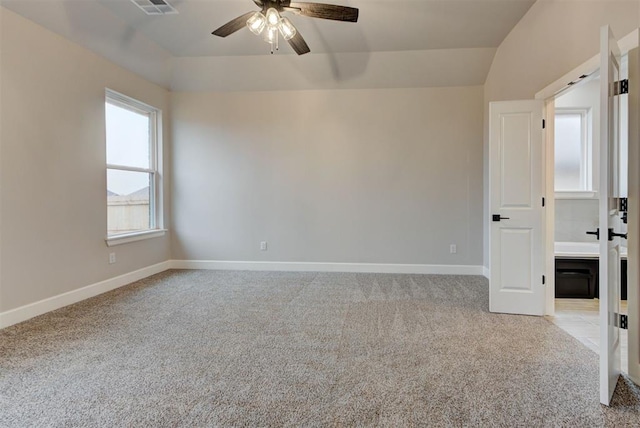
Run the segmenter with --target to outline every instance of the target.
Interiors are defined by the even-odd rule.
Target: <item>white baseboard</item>
[[[98,295],[115,289],[163,271],[170,269],[170,262],[166,261],[109,279],[49,298],[14,309],[0,313],[0,329],[19,323],[40,315]]]
[[[367,263],[335,263],[313,262],[282,262],[260,261],[226,261],[204,260],[172,260],[170,264],[171,268],[178,269],[237,270],[266,271],[326,272],[384,273],[411,274],[435,274],[458,275],[483,275],[483,267],[468,265],[437,265],[415,264],[389,264]]]
[[[490,279],[490,269],[485,266],[482,266],[482,274],[485,278]]]
[[[169,269],[243,270],[260,271],[332,272],[373,273],[422,274],[463,275],[486,275],[487,270],[483,266],[463,265],[391,264],[363,263],[286,262],[252,261],[177,260],[170,260],[125,274],[17,308],[0,313],[0,329],[16,324],[46,313],[115,289]]]

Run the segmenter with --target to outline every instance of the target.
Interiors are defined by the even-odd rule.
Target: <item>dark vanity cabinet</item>
[[[555,263],[555,276],[556,298],[587,298],[591,299],[597,297],[598,281],[598,259],[557,259]]]
[[[555,282],[556,298],[585,298],[590,299],[599,297],[599,278],[598,259],[592,259],[556,258],[555,263]],[[627,260],[621,260],[621,300],[627,300]]]

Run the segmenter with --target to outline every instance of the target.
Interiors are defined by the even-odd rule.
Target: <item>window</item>
[[[590,123],[591,119],[589,110],[585,109],[557,109],[555,117],[555,132],[554,136],[555,156],[555,192],[577,193],[586,192],[594,194],[593,160],[592,139],[590,129]]]
[[[109,245],[150,237],[153,232],[161,232],[159,226],[158,188],[159,176],[157,168],[159,151],[158,134],[159,110],[108,89],[105,104],[107,179],[107,241]]]

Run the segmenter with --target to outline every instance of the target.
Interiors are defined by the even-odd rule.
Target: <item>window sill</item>
[[[585,200],[598,199],[598,191],[555,191],[555,199],[583,199]]]
[[[110,236],[105,239],[106,245],[110,247],[137,241],[160,237],[164,236],[167,230],[165,229],[156,229],[144,231]]]

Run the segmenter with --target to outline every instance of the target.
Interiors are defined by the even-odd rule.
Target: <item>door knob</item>
[[[627,239],[627,233],[623,234],[617,233],[614,232],[612,228],[609,228],[608,231],[608,240],[611,241],[612,241],[614,237],[620,237],[626,239]]]
[[[500,214],[493,214],[492,217],[492,221],[497,222],[501,221],[503,219],[509,219],[509,217],[501,217]]]
[[[595,235],[598,240],[599,238],[599,229],[599,228],[595,230],[597,231],[587,231],[586,234],[591,235]]]

